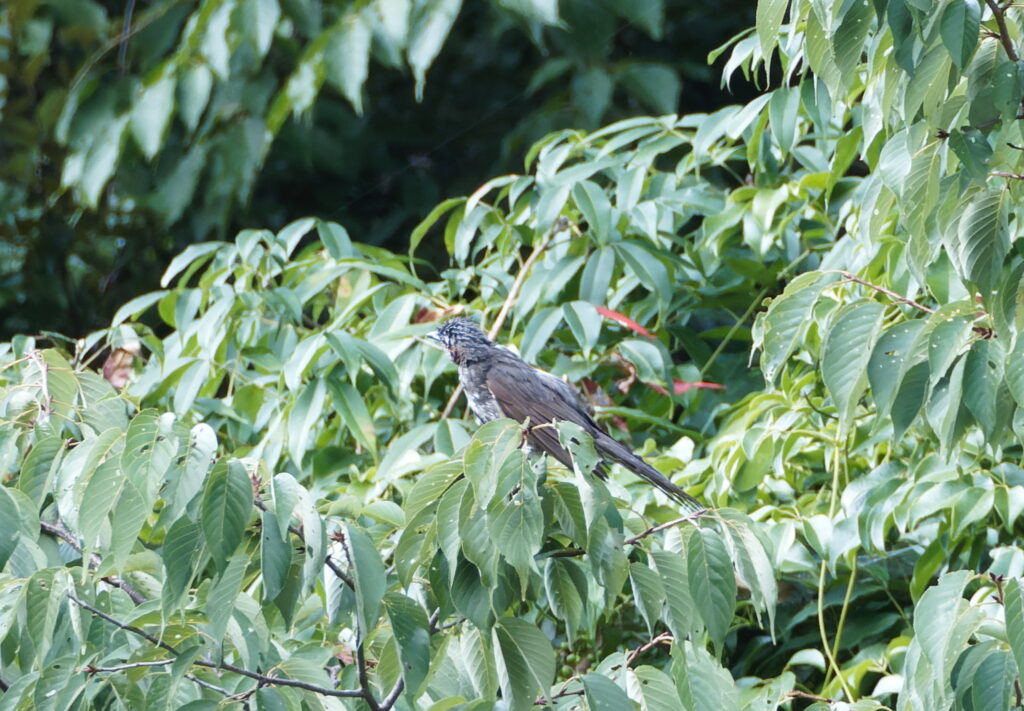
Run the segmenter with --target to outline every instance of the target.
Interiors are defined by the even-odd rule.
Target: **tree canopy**
[[[703,113],[633,116],[598,128],[574,127],[550,133],[523,152],[522,168],[492,177],[467,196],[440,200],[397,250],[364,240],[336,220],[310,217],[187,246],[169,261],[158,290],[125,301],[108,326],[81,338],[17,336],[1,347],[0,518],[12,534],[0,538],[0,708],[487,709],[1019,709],[1024,651],[1024,469],[1024,308],[1019,193],[1022,179],[1020,8],[978,1],[759,2],[755,26],[720,48],[726,82],[752,81],[764,90],[750,101]],[[503,419],[477,427],[465,419],[448,357],[423,339],[442,318],[470,313],[530,362],[579,384],[603,424],[714,510],[696,520],[626,471],[595,479],[596,453],[578,430],[558,428],[574,456],[572,470],[525,455],[520,424]]]

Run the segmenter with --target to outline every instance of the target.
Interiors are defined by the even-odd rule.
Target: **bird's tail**
[[[604,436],[595,436],[595,444],[598,451],[620,464],[662,491],[685,508],[690,513],[697,515],[706,511],[706,507],[698,500],[684,491],[621,443],[606,434],[600,433]]]

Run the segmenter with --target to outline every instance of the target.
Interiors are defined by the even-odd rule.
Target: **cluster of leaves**
[[[13,478],[5,506],[22,533],[8,545],[10,650],[2,672],[12,704],[33,703],[50,688],[40,669],[60,668],[75,680],[62,699],[100,706],[168,698],[213,705],[222,694],[302,700],[352,698],[370,706],[502,697],[513,708],[528,708],[541,696],[558,705],[577,704],[579,695],[626,702],[617,680],[652,705],[758,703],[787,694],[786,682],[740,691],[699,639],[725,650],[737,600],[736,577],[744,581],[750,624],[772,619],[777,595],[769,543],[747,519],[725,509],[698,529],[677,518],[648,486],[612,481],[614,496],[589,474],[596,462],[591,448],[579,452],[575,483],[556,471],[540,479],[519,448],[521,433],[516,423],[495,422],[470,437],[464,424],[437,416],[453,387],[446,355],[417,341],[461,297],[488,318],[504,304],[524,356],[555,358],[555,371],[589,379],[601,400],[615,377],[634,402],[604,409],[620,424],[678,442],[659,462],[677,467],[693,447],[676,409],[721,392],[683,389],[700,371],[671,361],[679,343],[691,343],[712,376],[741,371],[742,346],[710,350],[726,326],[740,333],[730,301],[748,305],[751,281],[700,279],[723,260],[757,262],[738,234],[680,264],[674,233],[729,201],[728,177],[703,187],[700,207],[681,197],[699,193],[692,177],[734,139],[711,138],[705,159],[684,158],[678,176],[653,164],[698,135],[684,122],[644,118],[592,135],[564,133],[536,147],[534,176],[500,178],[466,199],[445,203],[417,230],[416,241],[444,215],[455,267],[431,283],[411,272],[408,259],[352,242],[340,225],[303,219],[278,232],[243,231],[234,242],[195,244],[171,262],[163,278],[169,289],[140,297],[121,307],[111,328],[74,344],[66,356],[17,337],[7,351],[4,453]],[[46,577],[53,637],[67,643],[33,652],[17,643],[34,575]],[[639,664],[640,653],[673,642],[673,668]],[[173,331],[163,338],[132,318],[152,308]],[[111,349],[102,377],[86,368],[99,344]],[[766,269],[785,269],[784,252],[765,241]],[[648,324],[667,340],[641,336],[618,324]],[[693,326],[673,318],[684,306],[693,312]],[[143,353],[127,379],[116,369]],[[503,209],[482,200],[496,186]],[[616,318],[603,327],[597,309]],[[693,286],[672,288],[688,273]],[[516,254],[532,247],[520,268]],[[108,381],[128,384],[119,395]]]

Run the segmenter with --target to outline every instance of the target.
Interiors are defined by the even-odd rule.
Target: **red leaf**
[[[702,381],[688,382],[675,379],[673,383],[674,394],[681,394],[693,389],[704,389],[725,390],[725,385]]]
[[[635,321],[621,313],[599,305],[595,307],[598,313],[607,318],[615,321],[625,326],[635,332],[649,338],[654,338],[653,334]]]

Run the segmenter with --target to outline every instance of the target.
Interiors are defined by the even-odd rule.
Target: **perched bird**
[[[527,440],[530,445],[548,453],[568,467],[572,467],[571,454],[560,444],[557,431],[549,424],[560,421],[575,423],[592,436],[596,450],[604,459],[619,463],[694,512],[704,511],[703,505],[676,485],[621,443],[611,437],[595,422],[574,387],[552,375],[536,370],[510,351],[493,343],[471,319],[453,318],[442,324],[433,336],[446,348],[451,359],[458,367],[459,379],[464,388],[470,408],[481,423],[504,417],[523,423],[528,421]],[[595,472],[603,478],[607,475],[600,464]]]

